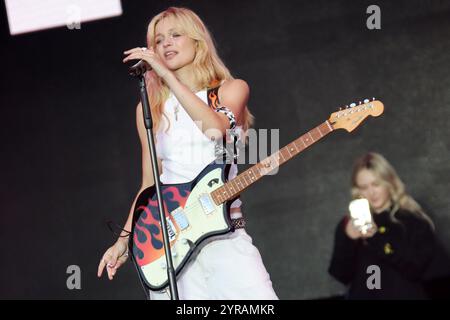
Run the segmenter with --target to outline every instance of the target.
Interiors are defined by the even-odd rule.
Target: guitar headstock
[[[373,97],[372,101],[365,99],[363,104],[361,101],[357,104],[353,103],[338,111],[331,114],[328,120],[333,129],[344,129],[350,132],[360,125],[369,115],[376,117],[382,114],[384,110],[384,106],[382,102],[374,99]]]

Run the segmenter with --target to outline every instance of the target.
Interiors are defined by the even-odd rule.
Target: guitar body
[[[161,184],[161,190],[167,223],[174,269],[177,276],[194,252],[205,239],[232,231],[231,222],[229,216],[229,210],[232,200],[218,205],[212,199],[210,193],[224,184],[227,180],[230,164],[219,164],[212,162],[191,182],[179,184]],[[135,204],[131,234],[129,242],[129,247],[132,259],[137,269],[141,280],[152,290],[160,290],[168,285],[166,261],[155,186],[152,186],[142,191]]]

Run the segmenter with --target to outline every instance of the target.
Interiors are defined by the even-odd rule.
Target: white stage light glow
[[[30,32],[57,27],[65,26],[69,29],[80,29],[83,22],[118,16],[122,14],[121,0],[40,0],[5,0],[9,27],[11,35],[15,35]]]

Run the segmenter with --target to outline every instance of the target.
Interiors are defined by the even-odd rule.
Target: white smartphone
[[[372,228],[373,224],[372,216],[370,210],[369,203],[367,199],[357,199],[350,202],[349,207],[350,215],[354,226],[360,230],[362,234],[366,234],[369,229]]]

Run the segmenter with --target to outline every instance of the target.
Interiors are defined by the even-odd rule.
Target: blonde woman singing
[[[124,62],[136,59],[143,59],[153,69],[146,72],[149,99],[154,119],[156,147],[161,182],[165,184],[183,183],[193,180],[214,158],[215,141],[228,137],[230,127],[242,138],[252,122],[252,116],[247,107],[249,88],[245,81],[233,78],[217,53],[210,35],[202,20],[190,9],[171,7],[153,18],[148,26],[147,41],[147,48],[135,48],[125,51]],[[188,264],[177,277],[178,290],[180,299],[277,299],[270,279],[257,248],[253,245],[251,238],[240,223],[234,232],[208,242]],[[109,278],[113,279],[121,265],[127,261],[127,233],[125,232],[104,254],[97,269],[99,278],[105,267]],[[154,184],[145,129],[143,122],[141,103],[136,107],[136,122],[142,147],[142,184],[138,194],[146,188]],[[241,201],[237,198],[231,205],[230,215],[232,220],[242,219]],[[213,109],[208,105],[207,91],[216,88],[218,108]],[[168,290],[150,291],[150,299],[169,299]],[[131,209],[124,229],[130,231],[133,213]],[[231,168],[229,179],[237,175],[237,168],[234,163]]]

